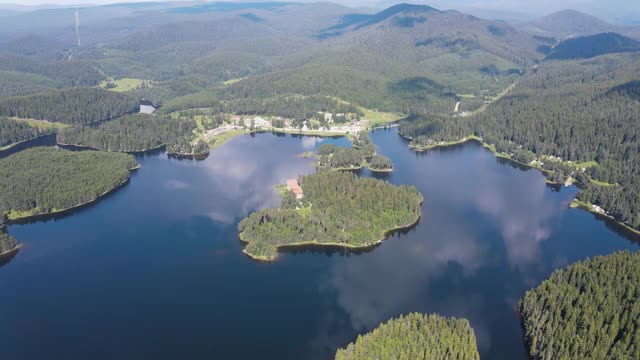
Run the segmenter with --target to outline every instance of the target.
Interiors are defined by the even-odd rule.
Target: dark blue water
[[[415,184],[424,195],[423,216],[418,226],[407,233],[397,233],[374,250],[359,254],[313,250],[283,253],[275,264],[255,263],[242,254],[236,228],[238,221],[255,209],[276,205],[279,200],[273,186],[299,174],[313,172],[312,160],[295,156],[316,147],[321,139],[263,134],[239,137],[218,148],[204,161],[178,160],[159,154],[139,157],[142,168],[133,175],[130,184],[95,205],[55,221],[9,226],[9,231],[25,246],[0,272],[0,359],[177,359],[330,359],[335,351],[392,316],[415,311],[468,318],[475,330],[482,359],[519,359],[525,357],[515,305],[526,290],[538,284],[555,269],[594,255],[639,247],[587,212],[567,208],[578,189],[548,187],[539,171],[524,171],[501,162],[477,144],[419,153],[412,152],[394,130],[380,130],[371,134],[379,152],[393,159],[395,172],[382,177],[395,184]],[[328,140],[346,145],[346,139]]]

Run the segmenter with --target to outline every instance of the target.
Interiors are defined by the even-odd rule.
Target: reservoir
[[[212,151],[203,161],[173,159],[160,152],[137,156],[142,168],[133,173],[129,184],[96,204],[54,220],[9,226],[9,232],[24,245],[15,257],[0,267],[0,359],[86,358],[95,359],[258,359],[332,359],[335,351],[389,318],[414,311],[468,318],[475,332],[482,359],[526,359],[515,303],[556,269],[582,259],[625,249],[638,250],[638,240],[587,212],[567,207],[578,191],[576,187],[556,188],[546,185],[542,174],[499,160],[475,142],[416,154],[393,128],[370,133],[378,152],[394,162],[394,173],[374,175],[364,169],[359,175],[381,177],[394,184],[414,184],[424,195],[422,218],[415,228],[394,234],[377,248],[362,252],[321,249],[288,250],[272,264],[256,263],[243,254],[237,231],[237,222],[254,210],[278,205],[279,198],[273,186],[314,171],[313,160],[298,156],[326,141],[347,145],[346,138],[328,139],[264,133],[237,137]]]

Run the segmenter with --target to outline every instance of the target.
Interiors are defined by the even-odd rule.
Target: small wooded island
[[[337,170],[356,170],[367,166],[370,170],[378,172],[390,172],[394,169],[391,160],[387,157],[367,152],[360,148],[349,148],[338,146],[334,144],[323,144],[318,147],[317,154],[317,158],[316,167]]]
[[[353,248],[365,248],[380,243],[390,231],[408,227],[416,223],[421,215],[422,194],[413,186],[396,186],[384,181],[370,178],[361,178],[349,172],[321,171],[302,177],[300,183],[304,196],[298,200],[292,192],[283,197],[280,208],[270,208],[255,212],[241,221],[238,227],[241,240],[247,243],[244,252],[255,260],[272,261],[277,257],[277,247],[305,245],[323,245]]]
[[[638,300],[640,293],[640,253],[618,252],[611,255],[598,257],[574,264],[563,270],[556,270],[550,278],[534,289],[527,292],[518,307],[521,314],[530,355],[532,359],[640,359],[640,304]]]
[[[37,147],[18,152],[0,160],[0,191],[3,195],[0,199],[0,216],[13,220],[39,215],[56,213],[91,203],[129,181],[130,171],[139,167],[133,156],[121,153],[110,153],[94,151],[82,151],[76,152],[48,147]]]
[[[336,353],[335,360],[385,359],[404,360],[430,360],[441,359],[478,360],[479,358],[474,331],[466,319],[446,318],[435,314],[427,315],[413,313],[406,316],[402,316],[382,324],[368,334],[358,337],[356,341]]]

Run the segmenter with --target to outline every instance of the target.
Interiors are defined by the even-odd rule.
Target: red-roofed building
[[[295,179],[288,179],[287,182],[287,186],[290,191],[295,195],[297,199],[301,199],[304,196],[303,191],[299,185],[297,180]]]

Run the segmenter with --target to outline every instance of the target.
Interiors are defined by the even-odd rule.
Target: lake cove
[[[467,318],[474,330],[481,359],[523,359],[526,355],[515,305],[527,290],[536,286],[556,269],[587,257],[623,249],[638,250],[637,242],[588,212],[568,207],[578,190],[574,187],[550,187],[538,170],[522,170],[496,159],[492,153],[475,143],[415,153],[394,129],[371,132],[377,153],[390,157],[395,167],[393,173],[372,173],[365,169],[359,174],[384,179],[395,185],[414,185],[424,196],[421,221],[409,230],[397,232],[377,247],[360,253],[341,249],[293,249],[280,252],[277,262],[266,264],[247,259],[237,235],[238,222],[253,211],[279,205],[280,198],[274,186],[299,175],[314,173],[314,160],[297,156],[327,141],[349,147],[346,139],[282,136],[267,133],[238,136],[212,151],[207,159],[200,161],[172,159],[162,152],[136,156],[142,168],[132,174],[130,183],[96,204],[54,221],[9,226],[7,231],[23,245],[20,251],[0,269],[0,290],[12,297],[0,297],[0,333],[6,344],[0,350],[1,358],[85,358],[90,353],[92,359],[135,358],[332,359],[336,351],[387,320],[412,311]]]

